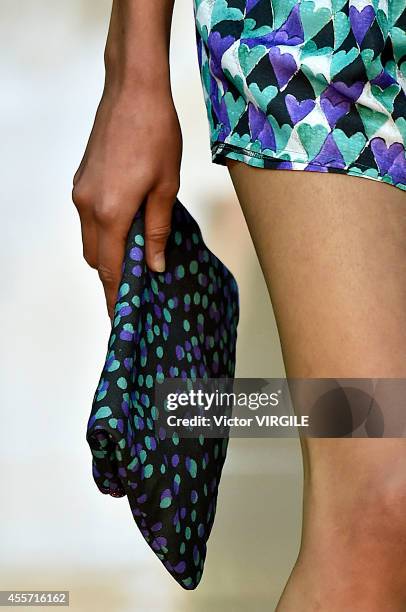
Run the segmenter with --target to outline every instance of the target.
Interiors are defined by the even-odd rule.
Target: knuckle
[[[73,177],[73,185],[75,186],[77,183],[79,179],[81,172],[81,164],[76,171]]]
[[[91,268],[96,269],[97,269],[97,263],[96,258],[85,250],[83,252],[83,257],[86,262]]]
[[[103,265],[99,265],[98,268],[98,274],[100,279],[104,285],[111,285],[115,283],[115,276],[112,270],[107,266]]]
[[[99,204],[95,206],[93,211],[94,215],[95,222],[100,226],[112,226],[116,221],[118,217],[119,213],[119,208],[116,204],[104,202]]]
[[[155,195],[164,199],[170,200],[175,198],[180,188],[180,181],[176,179],[172,179],[167,181],[162,182],[156,187],[155,191]]]
[[[91,204],[92,199],[91,194],[78,183],[73,186],[72,192],[72,198],[73,202],[78,209],[88,208]]]
[[[171,229],[171,224],[162,224],[164,225],[152,226],[146,230],[146,236],[147,240],[159,242],[163,241],[167,239],[170,233]]]

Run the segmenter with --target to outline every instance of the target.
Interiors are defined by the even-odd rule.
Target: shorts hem
[[[249,165],[266,169],[272,169],[306,171],[333,173],[364,178],[387,184],[401,189],[406,192],[406,183],[394,183],[388,178],[378,175],[366,174],[367,171],[375,171],[371,167],[361,163],[356,163],[352,166],[343,168],[328,164],[321,164],[316,162],[302,161],[294,161],[267,154],[219,141],[215,141],[211,146],[212,162],[221,165],[226,166],[226,159],[232,159],[243,162]],[[292,164],[292,167],[285,166],[282,164]]]

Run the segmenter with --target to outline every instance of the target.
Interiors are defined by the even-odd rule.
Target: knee
[[[313,445],[310,454],[310,477],[305,488],[306,497],[309,501],[309,524],[311,533],[317,533],[326,539],[329,544],[346,554],[356,551],[372,561],[375,556],[406,566],[406,440],[375,440],[363,441],[354,439],[328,445]]]
[[[367,588],[380,589],[396,592],[406,599],[406,522],[405,518],[406,502],[406,474],[398,474],[394,471],[387,479],[373,478],[370,482],[370,491],[360,496],[361,508],[356,510],[351,518],[347,516],[350,531],[343,526],[343,536],[349,535],[347,547],[341,549],[343,553],[341,560],[348,569],[353,570],[355,576],[360,577],[356,584],[370,585]]]
[[[406,522],[405,518],[406,502],[406,473],[399,474],[394,470],[385,478],[380,474],[369,479],[368,491],[360,489],[357,504],[354,498],[346,514],[345,510],[340,524],[341,537],[348,538],[343,548],[340,543],[339,548],[343,553],[342,560],[351,559],[350,564],[354,563],[354,571],[364,576],[369,576],[371,580],[381,580],[383,576],[401,588],[406,596]]]
[[[375,530],[376,537],[382,536],[383,539],[392,540],[398,545],[402,544],[406,555],[406,464],[403,470],[399,473],[398,468],[394,468],[382,477],[381,475],[371,480],[370,485],[371,490],[367,498],[367,516],[369,525]]]

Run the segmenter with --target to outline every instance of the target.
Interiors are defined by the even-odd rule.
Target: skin
[[[182,136],[171,93],[169,73],[169,38],[174,0],[161,0],[157,2],[145,2],[141,0],[115,0],[113,5],[105,53],[106,76],[104,89],[84,156],[74,177],[72,198],[80,216],[84,258],[90,266],[96,269],[103,284],[109,316],[112,318],[119,284],[126,238],[136,211],[146,202],[146,261],[151,269],[160,272],[165,269],[164,249],[169,234],[172,208],[179,188],[179,177],[182,152]]]
[[[228,161],[229,172],[248,225],[266,281],[276,318],[288,378],[389,378],[406,377],[406,194],[391,186],[360,178],[308,172],[257,169],[238,162]],[[119,284],[126,237],[136,210],[146,202],[146,255],[149,268],[162,272],[173,203],[178,190],[182,147],[182,137],[170,87],[168,54],[173,0],[147,3],[142,0],[115,0],[113,6],[105,54],[106,74],[105,86],[85,153],[74,178],[73,199],[80,216],[84,257],[97,270],[104,286],[108,311],[111,318]],[[277,607],[277,612],[333,612],[347,610],[354,612],[400,612],[406,609],[406,528],[404,518],[406,498],[406,447],[404,439],[339,439],[301,438],[304,470],[303,529],[298,558]]]
[[[230,160],[228,167],[259,258],[274,309],[288,378],[406,378],[406,194],[397,188],[355,177],[293,171],[263,170]],[[406,610],[406,528],[404,518],[406,498],[406,440],[402,438],[369,439],[357,438],[303,438],[301,442],[304,468],[303,515],[302,539],[298,558],[277,608],[277,612],[303,612],[324,611],[400,612]]]

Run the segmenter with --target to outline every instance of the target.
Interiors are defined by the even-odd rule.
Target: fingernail
[[[164,253],[161,252],[156,254],[155,255],[153,259],[154,270],[158,272],[164,272],[165,268],[165,260]]]

